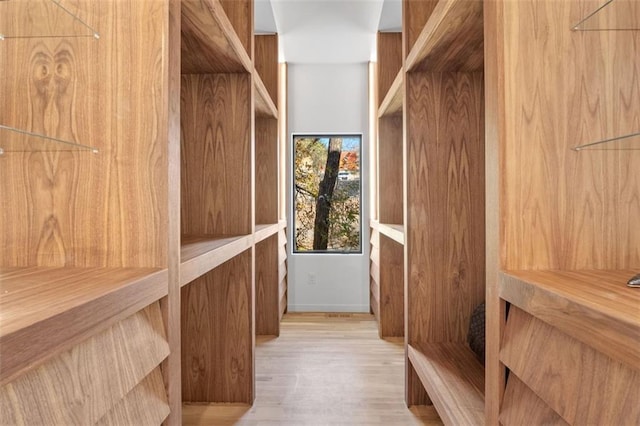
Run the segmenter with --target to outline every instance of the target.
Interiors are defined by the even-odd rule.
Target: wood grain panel
[[[371,279],[377,283],[381,282],[380,281],[380,262],[378,253],[376,253],[376,259],[372,258],[370,262],[370,275]],[[377,252],[378,252],[378,249],[373,249]]]
[[[169,350],[159,304],[155,303],[45,363],[23,374],[19,378],[0,388],[0,424],[94,424],[168,356]]]
[[[406,59],[415,43],[437,4],[438,4],[440,0],[403,0],[403,55]]]
[[[161,371],[159,366],[147,376],[102,418],[96,424],[97,426],[116,425],[124,425],[153,426],[161,424],[169,415],[169,408]]]
[[[372,221],[371,226],[371,230],[370,239],[371,247],[379,247],[379,242],[380,236],[379,238],[378,224],[376,220],[376,222]]]
[[[249,72],[253,69],[250,52],[246,47],[248,40],[244,31],[242,39],[235,26],[245,27],[238,20],[239,16],[234,16],[232,21],[224,9],[239,9],[232,6],[230,1],[210,0],[181,0],[182,17],[181,28],[182,74],[226,73]],[[246,5],[246,1],[238,2],[240,6]]]
[[[402,49],[402,32],[378,32],[377,37],[377,88],[378,98],[381,103],[402,67],[403,62]]]
[[[245,50],[252,60],[254,57],[253,53],[254,33],[254,21],[253,0],[200,0],[203,1],[220,1],[225,13],[236,33]]]
[[[633,370],[576,340],[517,308],[512,306],[510,310],[500,353],[501,359],[517,376],[569,424],[640,424],[640,406],[636,403],[640,397],[640,369]]]
[[[403,98],[404,92],[403,88],[404,82],[404,70],[401,69],[394,80],[386,94],[386,95],[381,101],[377,117],[381,117],[402,114],[403,104]]]
[[[213,236],[182,236],[181,247],[180,280],[180,285],[183,286],[222,264],[235,256],[248,249],[252,246],[254,240],[252,235],[246,235],[244,236],[221,238],[217,238]]]
[[[182,128],[181,209],[182,233],[189,235],[239,235],[252,233],[251,196],[252,181],[251,138],[252,109],[251,98],[251,76],[243,74],[217,74],[213,75],[186,75],[182,77],[181,122]]]
[[[287,311],[288,308],[287,304],[288,298],[288,291],[285,291],[280,300],[280,320],[282,320],[283,316]]]
[[[262,34],[260,35],[255,35],[254,41],[255,45],[255,68],[262,80],[273,102],[277,104],[278,96],[278,70],[279,66],[278,59],[278,34]]]
[[[253,316],[252,253],[248,250],[182,288],[182,386],[183,400],[189,402],[230,402],[251,403],[254,397]]]
[[[455,71],[482,71],[484,55],[483,46],[483,0],[443,0],[438,2],[407,58],[405,66],[407,71],[428,71],[432,72]]]
[[[167,6],[164,2],[128,0],[109,2],[79,0],[75,3],[87,21],[100,30],[101,38],[37,38],[12,40],[0,45],[0,103],[0,123],[95,147],[100,152],[27,152],[5,153],[0,159],[0,192],[4,206],[0,211],[0,266],[136,267],[166,267],[167,179],[166,88],[167,75],[162,66],[167,45],[166,22]],[[6,8],[29,7],[29,2],[7,2]],[[47,25],[37,20],[23,25]],[[12,13],[1,18],[12,19]]]
[[[504,36],[505,116],[504,155],[500,171],[505,183],[505,197],[502,221],[505,227],[501,254],[503,268],[512,270],[531,269],[619,269],[640,268],[640,178],[635,171],[640,160],[640,150],[574,152],[569,148],[591,141],[627,134],[637,129],[640,118],[640,32],[631,31],[572,32],[567,29],[602,3],[596,0],[563,2],[526,0],[504,3]]]
[[[386,237],[380,237],[380,259],[382,260],[380,265],[379,288],[379,300],[380,306],[379,310],[380,330],[381,337],[399,337],[404,336],[404,253],[403,246]]]
[[[0,358],[0,385],[4,385],[22,374],[135,313],[167,294],[167,272],[151,269],[125,268],[121,269],[99,268],[10,268],[0,270],[0,309],[2,324],[0,331],[0,346],[3,352]]]
[[[519,380],[515,374],[510,374],[505,393],[499,418],[500,424],[507,426],[516,426],[528,424],[535,425],[547,425],[568,426],[568,424],[542,400],[523,383]]]
[[[379,184],[379,219],[381,223],[403,224],[403,205],[402,201],[403,187],[403,121],[402,116],[390,116],[379,119],[379,133],[378,146],[380,162],[378,166]]]
[[[513,271],[501,275],[500,296],[513,304],[586,344],[636,370],[640,364],[640,293],[635,289],[626,287],[626,281],[637,272],[630,270],[614,271]],[[594,333],[598,335],[598,339],[593,339]]]
[[[419,348],[408,345],[408,358],[428,393],[440,417],[445,424],[458,425],[484,425],[484,402],[483,398],[484,384],[484,369],[470,350],[463,344],[445,343],[425,345]]]
[[[255,220],[257,224],[266,224],[278,222],[278,122],[274,119],[259,118],[255,120],[255,164],[256,168],[255,181],[255,216]]]
[[[278,255],[278,240],[275,235],[255,245],[255,323],[256,335],[279,335],[279,305],[280,299]]]
[[[483,78],[482,74],[453,73],[449,74],[430,74],[410,73],[406,75],[407,103],[406,129],[407,133],[407,168],[405,176],[407,180],[407,217],[405,241],[407,259],[409,344],[433,342],[465,342],[470,316],[474,308],[483,301],[485,292],[484,223]]]
[[[265,86],[257,72],[253,72],[253,77],[255,89],[255,101],[254,105],[255,115],[256,118],[278,118],[278,112],[276,106],[270,97]]]

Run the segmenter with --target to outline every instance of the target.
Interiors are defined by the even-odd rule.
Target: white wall
[[[363,203],[362,207],[363,217],[362,254],[293,254],[291,241],[294,233],[291,215],[291,169],[288,174],[288,209],[289,215],[288,274],[288,311],[351,312],[369,312],[369,224],[368,187],[369,183],[368,168],[368,68],[366,63],[358,64],[290,64],[288,68],[289,158],[291,165],[291,135],[297,133],[362,133],[361,175]]]

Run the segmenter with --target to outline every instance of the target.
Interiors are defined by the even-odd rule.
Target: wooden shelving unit
[[[2,392],[12,392],[11,407],[3,405],[0,423],[10,424],[20,416],[30,423],[64,424],[77,423],[180,424],[182,401],[252,403],[254,396],[254,339],[263,319],[261,294],[270,286],[267,322],[277,329],[286,295],[286,256],[282,257],[285,222],[279,211],[280,185],[277,36],[253,37],[253,0],[193,0],[150,2],[88,0],[77,5],[83,20],[100,29],[100,40],[90,42],[77,38],[52,35],[35,43],[30,39],[5,40],[0,46],[2,91],[7,108],[2,108],[1,124],[75,143],[83,142],[97,150],[6,152],[0,158],[0,190],[8,207],[0,215],[0,335]],[[24,94],[38,92],[31,74],[18,72],[33,55],[55,61],[62,54],[67,59],[69,93],[52,91],[54,112]],[[69,368],[63,359],[70,356],[88,357],[87,370],[109,368],[110,376],[87,378],[84,370]],[[71,395],[79,382],[87,393],[80,402],[60,399],[56,391]],[[44,389],[36,398],[23,399],[34,382]],[[27,2],[12,2],[8,7],[27,8]]]
[[[634,403],[640,383],[639,339],[640,333],[640,294],[625,283],[640,270],[640,214],[635,195],[640,189],[640,179],[627,173],[640,163],[639,151],[571,151],[573,147],[612,136],[627,134],[636,127],[640,100],[634,81],[638,79],[638,31],[612,31],[640,18],[637,2],[624,0],[612,2],[603,20],[595,19],[601,31],[571,31],[572,27],[605,2],[514,1],[484,2],[485,40],[487,167],[487,277],[486,422],[507,425],[537,422],[560,424],[632,424],[640,422],[640,412]],[[534,112],[523,121],[522,111]]]
[[[444,1],[421,2],[404,0],[403,5],[403,35],[380,34],[378,42],[378,98],[382,100],[378,112],[378,181],[379,217],[372,224],[372,302],[381,330],[390,323],[404,336],[407,346],[406,401],[409,406],[433,403],[445,424],[484,424],[484,368],[467,346],[466,339],[471,313],[484,300],[485,286],[484,80],[483,21],[483,1]]]

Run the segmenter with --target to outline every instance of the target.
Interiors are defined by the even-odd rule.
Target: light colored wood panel
[[[404,250],[402,246],[394,241],[383,236],[380,240],[380,263],[379,290],[379,301],[380,305],[379,309],[380,331],[381,337],[399,337],[404,336],[404,271]]]
[[[380,223],[403,224],[403,204],[402,200],[403,192],[403,120],[402,116],[383,117],[379,121],[379,136],[378,145],[380,162],[378,166],[379,180],[379,196],[380,200],[379,211],[379,217]]]
[[[279,283],[279,299],[280,301],[285,294],[286,294],[287,290],[287,282],[285,278],[286,276],[282,278]]]
[[[287,166],[289,160],[287,148],[289,143],[288,126],[288,106],[287,101],[288,91],[287,93],[288,81],[287,64],[282,62],[279,66],[279,81],[277,105],[278,106],[279,140],[279,219],[286,222],[287,214],[287,192],[288,188],[287,173]]]
[[[257,72],[254,72],[255,98],[255,116],[261,118],[273,118],[276,125],[276,130],[275,134],[277,135],[277,121],[275,120],[278,116],[278,112],[276,106],[270,96],[264,83]]]
[[[484,402],[483,398],[484,386],[484,369],[469,349],[463,344],[442,343],[425,345],[420,348],[408,347],[408,356],[443,422],[452,425],[484,425]]]
[[[380,234],[393,240],[399,244],[404,246],[404,226],[396,224],[386,224],[381,223],[379,226],[379,230]]]
[[[406,157],[407,215],[405,242],[407,260],[408,344],[434,342],[465,342],[471,313],[485,298],[484,221],[484,156],[483,77],[481,73],[470,74],[466,73],[437,74],[409,73],[407,77]]]
[[[396,115],[402,115],[403,99],[404,70],[400,69],[384,98],[382,99],[378,113],[379,118]]]
[[[455,71],[482,71],[484,54],[483,47],[483,0],[440,0],[437,4],[417,39],[407,58],[405,66],[408,71],[427,71],[432,72]]]
[[[224,238],[202,235],[204,236],[182,236],[181,249],[180,280],[181,286],[185,285],[231,259],[251,247],[253,243],[253,235],[248,235]]]
[[[21,374],[142,309],[167,294],[167,272],[149,268],[123,268],[119,269],[103,268],[8,268],[0,270],[0,308],[2,323],[0,330],[0,345],[3,353],[0,359],[0,384],[4,385]]]
[[[245,50],[252,60],[254,56],[254,21],[253,0],[218,0],[221,4],[225,13],[229,20]],[[210,0],[200,0],[203,1],[212,1]]]
[[[181,0],[182,20],[181,53],[182,73],[189,74],[248,72],[253,69],[250,56],[232,22],[227,15],[220,0]]]
[[[284,316],[280,338],[276,339],[266,337],[257,339],[256,356],[256,400],[253,407],[238,405],[185,405],[184,425],[275,425],[292,426],[325,424],[330,425],[427,425],[441,424],[434,410],[424,409],[408,410],[402,400],[404,351],[402,343],[378,339],[375,323],[371,315],[289,314]]]
[[[501,218],[505,226],[501,257],[504,270],[545,269],[552,270],[639,268],[640,261],[640,178],[635,171],[640,160],[640,150],[573,152],[570,148],[587,142],[629,133],[638,127],[640,106],[640,32],[634,31],[570,32],[568,28],[602,4],[597,0],[584,0],[567,2],[524,0],[504,3],[504,55],[505,115],[504,156],[500,170],[505,182],[505,203]]]
[[[499,283],[501,235],[502,228],[500,220],[504,200],[500,170],[505,129],[504,80],[502,73],[504,33],[503,22],[503,1],[487,1],[483,3],[484,36],[485,115],[485,234],[486,284],[485,368],[486,378],[485,401],[486,423],[492,425],[498,424],[500,405],[505,385],[505,370],[499,359],[499,347],[505,321],[505,302],[499,298]]]
[[[287,309],[287,291],[285,291],[280,300],[280,320],[282,320],[284,314],[286,313]]]
[[[284,245],[280,245],[279,250],[279,255],[278,259],[280,264],[284,263],[287,259],[287,255],[286,250]]]
[[[636,403],[640,397],[640,368],[632,369],[583,344],[519,309],[512,306],[509,312],[500,354],[502,362],[512,371],[547,404],[570,424],[640,424],[640,406]]]
[[[377,37],[377,95],[382,107],[383,102],[397,77],[402,75],[401,71],[403,62],[402,51],[402,32],[378,32]]]
[[[253,229],[251,210],[252,186],[251,76],[243,74],[217,74],[213,75],[188,75],[182,77],[181,123],[182,129],[181,151],[182,155],[181,206],[182,233],[186,235],[231,235],[250,234]]]
[[[403,0],[403,57],[406,59],[423,29],[440,0]]]
[[[380,281],[380,270],[379,259],[374,260],[372,257],[370,264],[370,277],[377,283],[381,282]]]
[[[0,389],[0,423],[4,425],[15,424],[94,424],[169,355],[169,350],[159,305],[155,303],[150,306],[39,366],[24,373],[18,378]]]
[[[370,243],[372,248],[376,248],[379,247],[379,239],[378,222],[376,221],[372,221],[371,226]]]
[[[280,283],[284,282],[286,283],[285,279],[287,275],[287,266],[286,261],[281,262],[278,267],[279,275],[279,281]]]
[[[569,426],[565,421],[523,383],[519,380],[515,374],[510,374],[499,419],[500,423],[505,426],[516,426],[528,424],[535,425],[546,425]]]
[[[237,402],[250,403],[254,400],[253,315],[252,255],[251,250],[247,250],[182,288],[181,302],[182,306],[182,392],[184,401],[195,402]]]
[[[280,286],[278,262],[278,240],[275,235],[255,245],[255,325],[256,335],[279,335],[280,291]]]
[[[103,417],[95,424],[99,426],[118,425],[154,426],[161,424],[168,416],[170,411],[160,368],[156,368]]]
[[[279,224],[256,224],[254,234],[254,243],[256,244],[275,235],[278,239],[277,233],[278,234]]]
[[[269,224],[278,222],[278,122],[274,119],[258,118],[255,122],[255,167],[256,171],[255,180],[255,220],[257,224]]]
[[[375,277],[372,273],[370,283],[370,291],[373,295],[374,296],[376,301],[379,302],[380,300],[380,284],[379,286],[380,281],[379,277]]]
[[[278,34],[261,34],[255,36],[254,42],[255,44],[255,68],[265,85],[272,102],[277,102],[278,98],[278,70],[279,66],[278,61]]]
[[[626,281],[638,271],[622,270],[620,271],[510,271],[501,275],[500,297],[559,329],[569,335],[634,369],[639,369],[640,361],[640,294],[637,290],[626,286]],[[594,339],[594,332],[600,337]]]
[[[24,266],[63,267],[151,267],[166,268],[167,258],[166,238],[167,198],[166,70],[162,66],[167,42],[166,25],[167,7],[165,2],[128,0],[108,2],[79,0],[73,4],[86,20],[100,30],[101,40],[83,37],[14,39],[0,46],[0,91],[1,95],[0,122],[5,125],[95,147],[100,152],[6,152],[0,159],[0,190],[3,206],[0,212],[0,263],[3,267]],[[6,2],[5,8],[32,7],[30,2]],[[48,26],[41,16],[30,22],[20,22],[19,25]],[[13,14],[4,14],[0,21],[13,18]],[[69,17],[51,5],[56,12]]]

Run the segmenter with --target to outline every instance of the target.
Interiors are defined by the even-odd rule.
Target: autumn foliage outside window
[[[295,223],[294,251],[299,253],[304,252],[328,252],[361,253],[361,183],[360,174],[361,136],[347,135],[320,136],[308,135],[293,135],[294,153],[294,198],[293,202]]]

